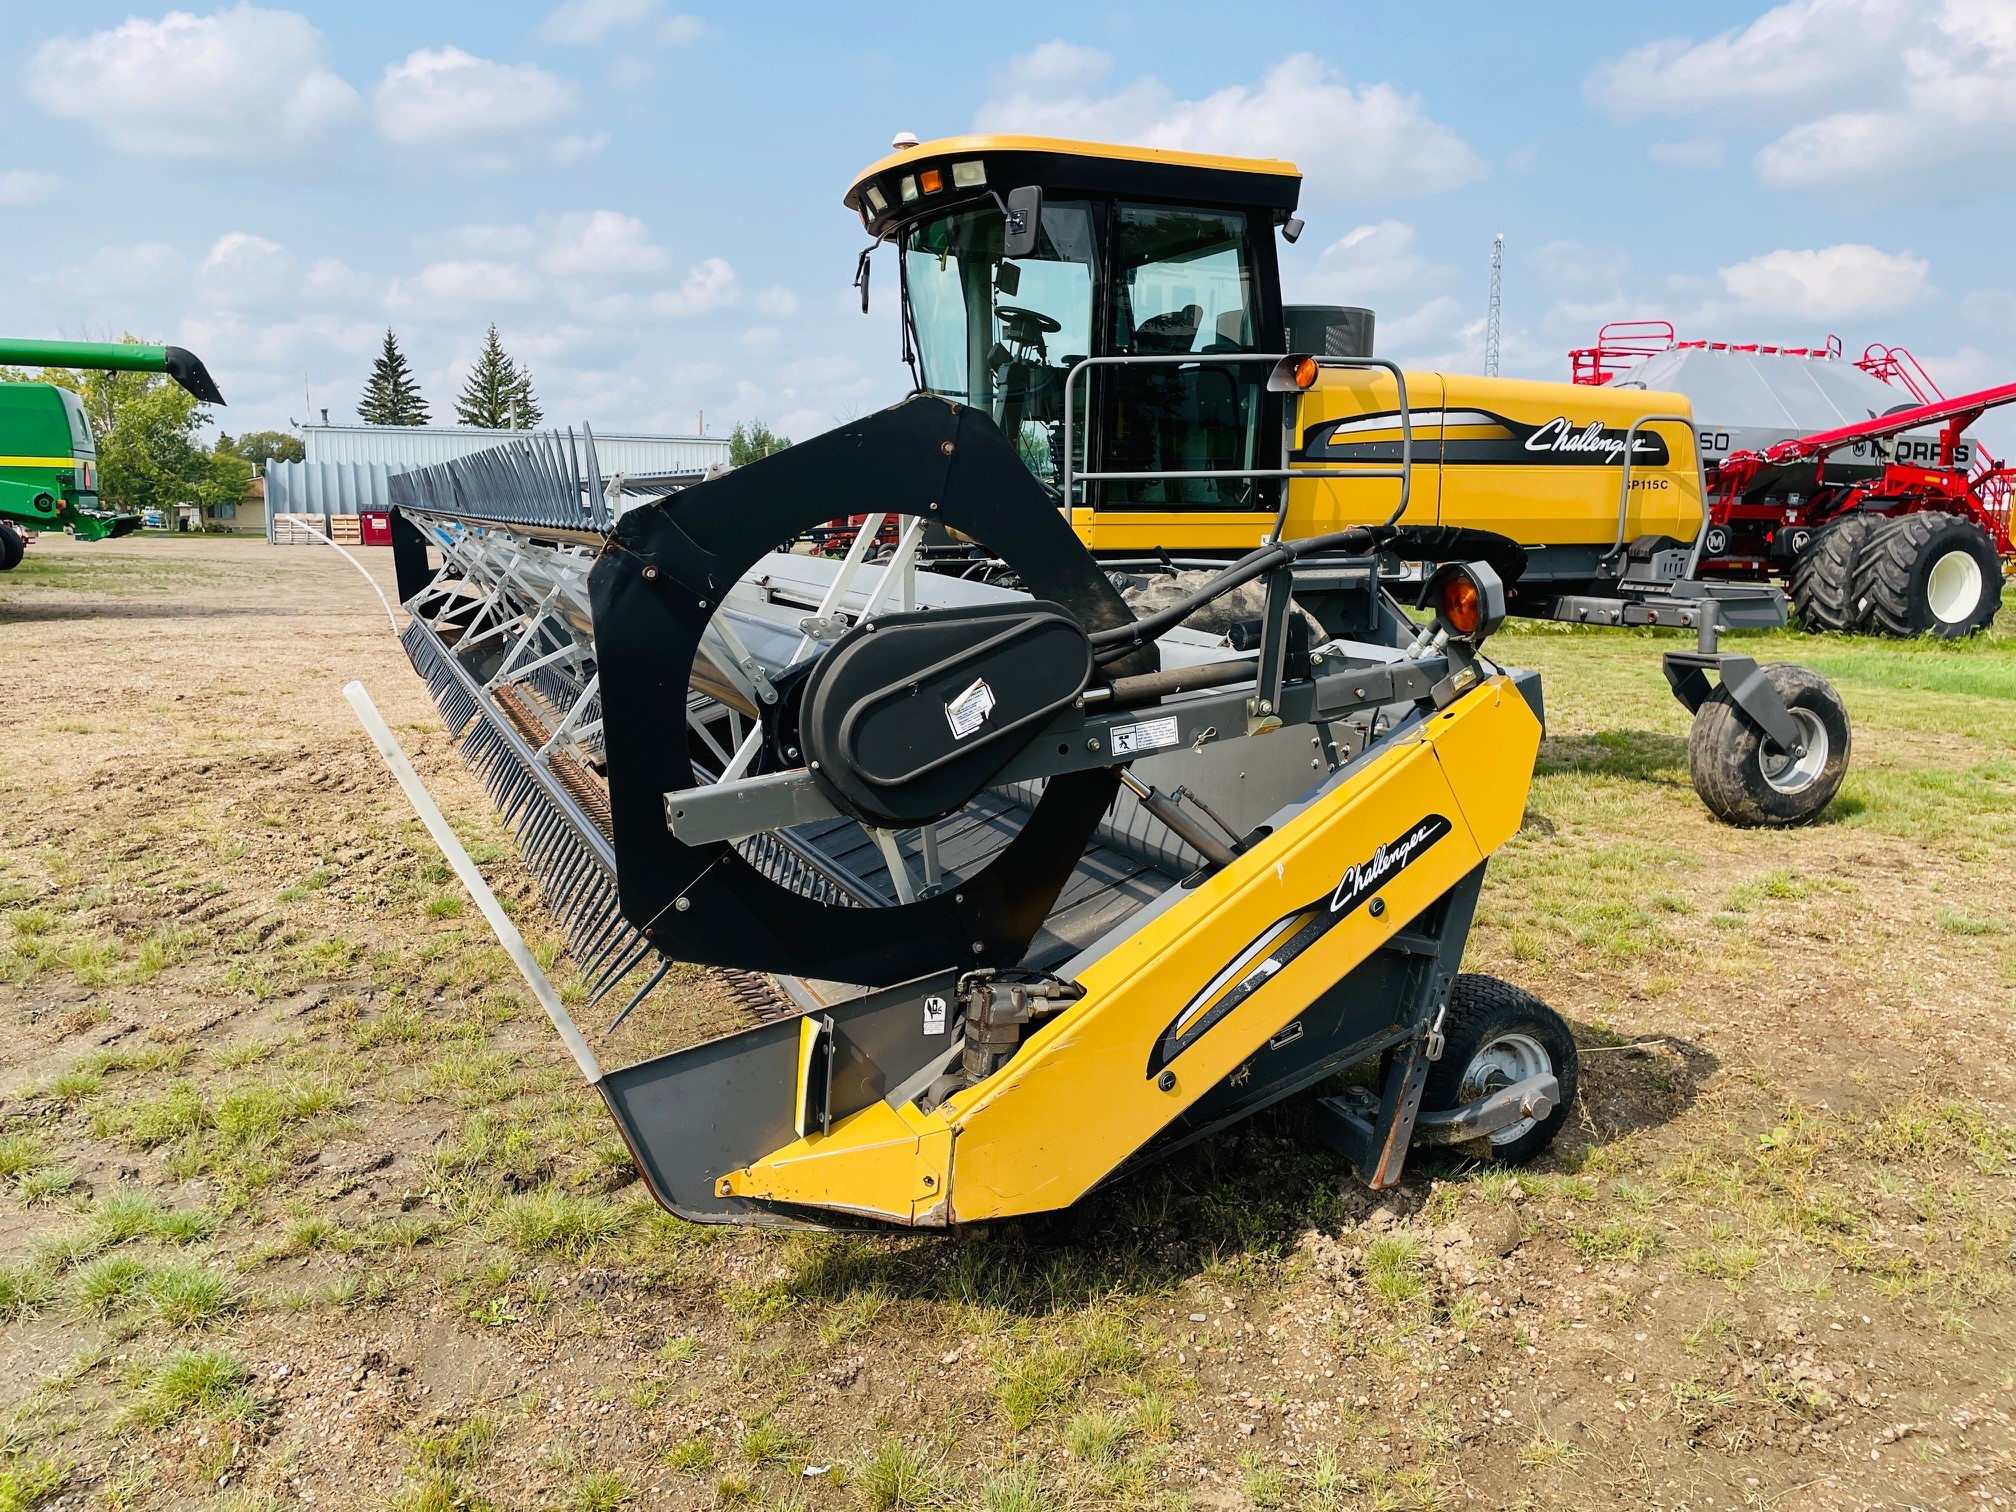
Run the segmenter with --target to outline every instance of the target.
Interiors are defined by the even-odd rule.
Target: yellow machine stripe
[[[0,456],[0,467],[73,468],[77,465],[74,458],[68,456],[58,457]]]

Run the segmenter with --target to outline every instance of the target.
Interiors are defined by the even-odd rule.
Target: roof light
[[[901,201],[907,204],[917,199],[919,193],[916,175],[904,175],[900,181],[899,190]]]
[[[875,186],[871,184],[865,191],[865,200],[870,210],[874,215],[879,216],[888,209],[888,202],[882,192]]]
[[[923,193],[934,194],[941,191],[944,186],[943,173],[937,169],[922,170],[918,176],[918,181]]]
[[[976,161],[954,163],[951,169],[954,186],[961,189],[983,188],[987,182],[984,161]]]

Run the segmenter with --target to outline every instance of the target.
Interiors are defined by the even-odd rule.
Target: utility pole
[[[1496,377],[1499,371],[1501,324],[1501,295],[1504,237],[1502,232],[1494,236],[1491,260],[1489,297],[1485,337],[1484,368],[1486,376]]]

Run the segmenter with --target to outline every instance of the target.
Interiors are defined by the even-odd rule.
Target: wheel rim
[[[1978,607],[1982,595],[1983,571],[1971,553],[1961,549],[1953,549],[1941,556],[1934,564],[1927,578],[1926,590],[1928,605],[1935,619],[1946,625],[1960,624],[1970,618]]]
[[[1803,756],[1793,757],[1768,739],[1761,742],[1758,755],[1760,770],[1767,784],[1777,792],[1791,794],[1802,792],[1816,782],[1827,765],[1831,747],[1827,730],[1816,714],[1807,709],[1795,707],[1789,710],[1805,748]]]
[[[1550,1054],[1536,1038],[1522,1032],[1507,1032],[1494,1037],[1478,1049],[1465,1068],[1458,1087],[1458,1102],[1476,1101],[1523,1080],[1554,1071]],[[1530,1116],[1486,1136],[1493,1146],[1510,1144],[1534,1130],[1538,1121]]]

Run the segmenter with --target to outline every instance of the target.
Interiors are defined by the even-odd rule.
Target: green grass
[[[948,1491],[936,1466],[925,1452],[908,1447],[895,1437],[884,1438],[853,1477],[854,1489],[868,1512],[918,1512],[947,1504]]]
[[[596,1245],[614,1237],[629,1226],[633,1215],[607,1200],[550,1189],[508,1197],[497,1206],[490,1223],[493,1236],[525,1253],[553,1253],[577,1258]]]
[[[56,1281],[40,1266],[30,1261],[0,1261],[0,1322],[10,1322],[30,1315],[40,1309],[57,1294]]]
[[[134,1416],[141,1422],[156,1429],[174,1423],[192,1411],[200,1411],[220,1419],[250,1423],[263,1415],[263,1404],[252,1392],[251,1372],[237,1356],[226,1349],[208,1347],[173,1351],[145,1375],[142,1388],[133,1405]]]

